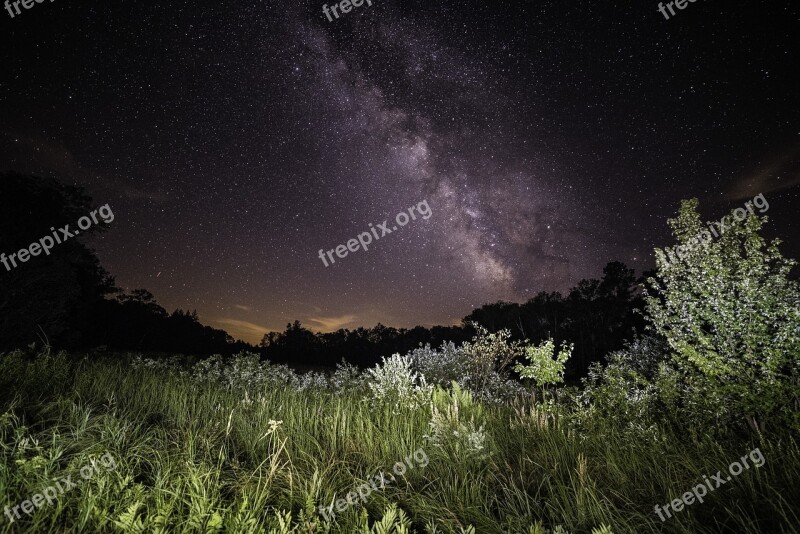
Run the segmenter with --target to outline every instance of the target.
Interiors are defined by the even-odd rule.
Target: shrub
[[[357,367],[343,360],[336,365],[336,369],[331,378],[331,386],[336,392],[350,391],[360,389],[364,387],[364,377]]]
[[[734,417],[745,419],[752,429],[763,431],[768,419],[779,425],[800,426],[800,290],[796,281],[789,280],[788,275],[797,262],[782,257],[777,247],[778,240],[769,244],[758,234],[767,218],[754,215],[737,222],[732,215],[725,231],[714,241],[701,223],[697,210],[697,199],[683,202],[677,218],[669,221],[680,245],[666,252],[679,254],[669,262],[664,251],[656,250],[659,279],[649,278],[651,293],[647,299],[647,312],[656,332],[666,339],[691,396],[696,397],[698,402],[687,402],[688,407],[710,405],[713,411],[726,410]],[[703,232],[708,235],[704,246],[695,246]]]
[[[274,364],[268,361],[263,361],[261,364],[264,371],[264,387],[269,388],[281,388],[294,387],[298,380],[298,376],[295,371],[285,364]]]
[[[73,368],[65,351],[52,352],[50,346],[46,345],[37,351],[32,345],[29,353],[20,350],[16,350],[5,354],[0,353],[0,398],[8,397],[12,391],[11,385],[14,385],[15,396],[35,398],[33,397],[54,394],[64,390],[70,386],[74,375]]]
[[[507,375],[508,367],[517,359],[523,356],[525,351],[525,346],[521,341],[510,342],[511,332],[505,329],[490,334],[485,328],[475,323],[471,323],[477,332],[470,342],[466,342],[461,346],[466,356],[471,385],[476,391],[484,391],[497,373],[504,379]]]
[[[394,354],[388,359],[382,357],[382,363],[373,368],[367,370],[368,380],[367,384],[371,393],[372,399],[393,406],[394,413],[398,413],[402,409],[416,409],[424,405],[430,392],[430,388],[427,384],[424,376],[413,371],[411,365],[411,357]]]
[[[464,389],[482,401],[494,403],[502,403],[507,402],[524,391],[519,382],[509,379],[506,369],[512,360],[522,354],[523,350],[520,343],[507,343],[511,333],[505,330],[493,335],[478,325],[473,325],[478,331],[472,341],[457,347],[451,342],[442,344],[438,350],[433,350],[429,345],[416,349],[409,354],[414,367],[430,384],[448,387],[455,381]]]
[[[587,378],[584,381],[584,389],[576,398],[579,407],[568,415],[568,420],[585,435],[605,435],[608,431],[619,432],[634,440],[649,440],[658,434],[658,395],[654,385],[636,373],[612,363],[604,367],[596,362],[590,366]]]
[[[187,373],[184,368],[182,357],[176,355],[166,358],[153,359],[144,357],[140,354],[128,354],[130,364],[133,369],[150,369],[163,372],[176,373],[182,376]]]
[[[546,389],[548,385],[553,386],[563,383],[564,371],[564,365],[571,355],[573,349],[572,345],[563,344],[556,355],[553,339],[549,339],[537,346],[531,345],[525,346],[525,358],[529,361],[528,365],[517,363],[513,369],[523,378],[531,379],[542,389],[543,399],[546,399]]]
[[[206,382],[221,384],[231,389],[259,390],[265,388],[273,388],[290,387],[303,389],[320,386],[320,380],[319,376],[298,377],[292,369],[283,364],[275,365],[267,361],[261,362],[258,354],[247,352],[243,352],[224,360],[220,355],[214,355],[199,362],[192,367],[191,375],[194,380],[201,383]],[[327,385],[323,375],[322,382],[322,387]]]
[[[329,385],[326,374],[310,371],[296,376],[296,380],[294,382],[294,386],[297,391],[302,391],[312,389],[327,389]]]
[[[456,347],[453,342],[442,343],[438,350],[433,350],[429,344],[414,350],[409,354],[414,368],[423,375],[428,383],[448,387],[453,380],[465,385],[465,374],[467,367],[467,355],[460,347]]]

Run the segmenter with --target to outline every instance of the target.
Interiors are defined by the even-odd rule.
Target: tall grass
[[[704,437],[701,429],[691,434],[662,429],[643,438],[611,429],[586,436],[523,401],[512,406],[484,404],[461,399],[459,417],[482,423],[486,434],[483,451],[474,453],[429,442],[431,409],[401,410],[369,400],[363,390],[228,389],[216,384],[200,384],[176,373],[132,367],[122,360],[69,361],[56,356],[27,361],[19,354],[0,356],[0,493],[3,505],[15,506],[108,451],[116,460],[115,470],[100,472],[55,502],[13,522],[0,515],[0,532],[463,532],[493,533],[600,532],[604,524],[615,533],[637,532],[799,532],[800,450],[791,436],[719,441]],[[727,467],[755,447],[760,447],[767,463],[750,469],[662,524],[653,507],[681,496],[707,476]],[[402,478],[326,522],[318,511],[422,447],[429,457],[429,465],[408,470]],[[442,410],[458,396],[439,392],[433,401]]]

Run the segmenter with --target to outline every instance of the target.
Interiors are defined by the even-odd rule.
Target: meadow
[[[593,413],[588,424],[567,415],[565,392],[557,404],[535,403],[533,392],[516,392],[512,402],[478,401],[460,388],[394,389],[393,393],[427,401],[414,405],[393,402],[401,397],[380,396],[368,385],[380,379],[344,366],[331,375],[297,375],[287,368],[257,361],[256,355],[242,355],[229,362],[194,364],[146,360],[131,354],[79,359],[43,351],[36,355],[19,351],[1,357],[3,404],[0,419],[0,490],[6,505],[19,503],[106,452],[116,459],[115,469],[97,473],[82,486],[12,523],[2,516],[1,532],[516,532],[798,532],[800,451],[793,437],[726,438],[660,426],[622,425],[612,417]],[[767,460],[760,468],[747,470],[732,482],[662,523],[653,508],[691,489],[705,475],[715,473],[757,446]],[[326,522],[320,510],[422,447],[430,461],[408,471],[394,482]],[[403,381],[401,365],[389,389]]]

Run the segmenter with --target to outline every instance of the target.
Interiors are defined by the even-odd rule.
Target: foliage
[[[298,375],[286,365],[275,365],[267,361],[261,361],[259,354],[245,351],[227,358],[217,354],[196,362],[187,372],[183,360],[177,357],[154,359],[134,356],[131,361],[132,367],[155,370],[165,373],[174,373],[179,376],[190,376],[195,383],[221,385],[230,389],[256,391],[272,387],[289,387],[305,389],[312,387],[328,387],[326,376],[315,373],[309,373],[305,375]]]
[[[567,425],[543,423],[535,410],[522,412],[516,405],[486,403],[456,388],[434,391],[429,402],[398,414],[364,401],[367,390],[297,389],[289,385],[250,391],[229,387],[226,379],[195,382],[189,375],[158,368],[127,365],[121,355],[71,360],[25,355],[0,355],[0,376],[9,377],[0,403],[0,484],[7,504],[18,504],[79,469],[107,451],[116,459],[117,469],[103,472],[11,526],[0,513],[0,532],[177,532],[362,532],[384,522],[396,529],[409,522],[408,532],[553,533],[591,532],[609,524],[615,532],[647,532],[664,530],[652,506],[688,490],[708,474],[724,468],[755,445],[732,434],[711,440],[700,427],[696,432],[659,428],[659,439],[643,440],[620,431],[598,411],[591,432],[579,432]],[[707,534],[718,532],[721,523],[737,531],[796,532],[800,449],[795,435],[785,434],[760,437],[758,444],[767,461],[761,468],[748,470],[690,511],[672,518],[675,530]],[[317,511],[317,506],[332,503],[421,447],[429,453],[430,461],[424,468],[418,465],[328,523]],[[467,426],[468,433],[443,437],[443,448],[428,446],[434,406],[446,422],[458,404],[457,421]],[[486,438],[482,442],[462,437],[479,429]],[[446,452],[456,443],[462,444],[459,455]],[[384,520],[393,504],[397,507],[394,519]],[[478,452],[466,454],[468,445]]]
[[[404,354],[424,344],[438,345],[447,341],[461,342],[469,339],[471,329],[457,326],[425,328],[418,326],[411,329],[387,327],[379,323],[372,328],[340,329],[334,332],[316,333],[306,328],[298,320],[286,325],[286,329],[281,332],[270,332],[264,335],[260,345],[263,357],[277,363],[287,363],[293,365],[320,365],[333,368],[337,362],[344,360],[364,370],[381,362],[381,357],[395,353]]]
[[[481,390],[494,372],[504,374],[510,365],[523,354],[525,347],[521,341],[511,341],[511,334],[509,330],[500,330],[495,333],[490,333],[485,327],[473,322],[472,326],[477,332],[470,342],[464,343],[462,347],[467,357],[469,371],[474,380],[476,389]]]
[[[513,339],[539,343],[551,338],[559,345],[566,340],[574,344],[574,353],[566,368],[567,377],[584,376],[589,364],[601,360],[608,352],[622,348],[625,342],[636,331],[642,330],[644,326],[643,318],[635,310],[643,305],[634,271],[620,262],[610,262],[603,269],[603,276],[598,279],[587,279],[579,281],[566,295],[554,292],[540,292],[524,303],[498,302],[482,306],[463,319],[467,322],[477,322],[493,332],[505,329],[510,330]]]
[[[598,435],[608,432],[621,433],[633,439],[644,441],[657,440],[660,433],[658,422],[661,422],[659,398],[656,386],[634,371],[612,360],[605,368],[596,362],[590,368],[589,375],[584,382],[584,389],[575,397],[578,405],[568,416],[569,422],[577,428],[581,434],[593,434]]]
[[[433,350],[430,346],[420,347],[409,354],[414,368],[423,376],[429,384],[447,387],[454,382],[464,389],[485,402],[502,403],[507,402],[524,391],[518,382],[509,379],[506,373],[499,372],[495,367],[481,363],[481,358],[490,361],[493,353],[485,348],[491,343],[480,342],[467,348],[463,346],[457,347],[452,342],[443,344],[438,350]],[[476,338],[480,338],[483,334],[479,332]],[[497,339],[495,335],[495,343],[499,344]]]
[[[0,400],[13,394],[18,399],[34,398],[38,395],[46,395],[61,391],[71,386],[74,373],[74,369],[65,351],[53,352],[48,344],[37,350],[33,344],[29,351],[16,350],[5,354],[0,353],[0,361],[2,365],[0,375]]]
[[[414,410],[425,404],[430,393],[430,387],[427,383],[424,376],[412,370],[411,357],[394,354],[389,359],[383,358],[381,364],[367,370],[368,380],[367,384],[373,400],[392,406],[394,413],[398,413],[402,410]]]
[[[269,362],[262,364],[258,354],[243,352],[225,360],[219,355],[214,355],[195,364],[192,370],[192,377],[199,382],[209,382],[220,383],[229,388],[234,389],[238,388],[245,389],[259,389],[269,382],[275,382],[276,373],[269,373]]]
[[[18,262],[17,267],[10,270],[0,264],[0,350],[18,348],[40,340],[68,348],[88,342],[88,335],[94,325],[95,311],[105,296],[115,291],[113,278],[100,265],[97,256],[82,242],[88,237],[104,230],[102,225],[94,225],[80,235],[57,244],[49,254],[41,254],[24,264]],[[11,173],[0,173],[0,252],[7,254],[26,248],[46,236],[53,235],[52,227],[60,228],[69,223],[74,227],[78,218],[89,214],[93,207],[91,200],[81,188],[64,184],[54,179]]]
[[[800,429],[800,293],[797,282],[789,279],[789,272],[797,262],[781,257],[776,240],[769,244],[758,234],[768,218],[751,215],[740,222],[730,215],[724,232],[715,240],[702,224],[697,209],[697,199],[683,201],[677,217],[669,221],[680,246],[657,251],[658,278],[649,278],[651,292],[647,299],[647,313],[655,331],[666,339],[688,390],[695,397],[704,397],[703,402],[687,402],[687,408],[711,406],[712,415],[719,416],[720,410],[726,410],[730,416],[745,418],[753,429],[763,430],[768,420],[778,426],[791,425]]]
[[[444,386],[449,386],[451,382],[456,381],[463,385],[469,381],[466,375],[467,361],[467,356],[461,347],[457,347],[452,341],[441,345],[440,349],[434,350],[428,345],[412,350],[409,355],[415,369],[425,377],[428,383]]]
[[[457,383],[453,382],[450,393],[439,386],[433,393],[431,405],[432,416],[429,424],[430,432],[424,436],[427,442],[444,453],[446,458],[450,459],[475,457],[485,459],[487,450],[486,442],[487,434],[484,430],[484,425],[477,426],[475,422],[475,415],[481,413],[480,407],[476,406],[470,393],[461,389]]]
[[[294,388],[299,391],[324,389],[329,387],[329,381],[327,376],[323,373],[311,371],[297,375],[294,385]]]
[[[355,390],[359,390],[363,388],[365,384],[364,377],[357,367],[344,360],[337,364],[335,372],[331,375],[331,386],[338,392]]]
[[[549,339],[537,346],[528,345],[525,349],[525,357],[529,362],[528,366],[517,362],[514,369],[523,378],[531,379],[539,386],[556,385],[563,382],[564,374],[564,365],[571,355],[574,346],[563,343],[556,355],[553,339]]]

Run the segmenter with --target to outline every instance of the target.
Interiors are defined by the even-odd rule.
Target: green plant
[[[425,404],[431,389],[426,382],[425,377],[413,371],[410,357],[394,354],[388,359],[382,357],[382,363],[366,371],[369,378],[368,385],[373,400],[388,404],[392,407],[395,413],[407,409],[413,410]]]
[[[488,455],[487,444],[487,435],[482,424],[476,426],[475,417],[476,413],[481,414],[480,406],[475,406],[472,396],[469,392],[461,389],[457,383],[453,381],[451,392],[444,391],[441,387],[437,387],[432,396],[433,400],[431,408],[432,413],[429,432],[425,437],[426,441],[435,447],[443,451],[449,459],[472,457],[484,458]]]
[[[556,355],[553,339],[549,339],[539,345],[528,345],[524,347],[524,354],[529,363],[525,365],[517,363],[513,369],[523,378],[530,379],[542,389],[543,399],[546,399],[547,386],[552,386],[563,383],[564,373],[564,365],[572,353],[573,345],[562,344]]]
[[[592,426],[579,431],[564,424],[542,423],[540,407],[529,410],[530,398],[519,398],[511,405],[486,402],[455,385],[438,389],[420,408],[393,413],[392,405],[366,402],[369,391],[359,390],[296,389],[291,383],[277,388],[268,382],[250,389],[229,388],[224,381],[195,382],[190,376],[126,364],[119,355],[112,354],[85,361],[66,361],[68,374],[23,358],[0,407],[0,491],[9,505],[20,503],[88,463],[100,453],[111,452],[118,467],[96,475],[78,490],[60,495],[58,501],[10,525],[0,505],[0,532],[209,532],[350,533],[383,528],[389,532],[484,533],[530,532],[556,534],[590,532],[609,524],[615,532],[653,532],[663,528],[652,506],[682,492],[753,446],[734,434],[710,434],[707,427],[673,428],[655,421],[653,410],[642,411],[641,425],[656,426],[658,439],[643,440],[634,433],[622,431],[594,401]],[[758,441],[767,463],[736,478],[736,482],[679,518],[679,530],[702,534],[716,534],[723,523],[729,530],[797,533],[800,520],[795,504],[800,500],[800,450],[796,434],[775,431]],[[442,428],[455,428],[460,435],[442,433],[443,448],[424,446],[430,460],[424,468],[417,465],[328,522],[318,515],[317,505],[329,506],[382,470],[385,474],[420,446],[431,429],[432,403],[442,418]],[[466,452],[470,442],[461,438],[481,428],[486,440],[476,454]],[[397,512],[387,520],[392,504]]]
[[[701,223],[696,198],[683,202],[677,217],[669,221],[680,246],[657,251],[658,278],[649,278],[651,292],[647,299],[647,315],[657,333],[666,339],[687,387],[695,397],[703,396],[704,400],[687,406],[711,406],[711,413],[717,415],[727,413],[732,417],[744,418],[753,430],[763,431],[767,422],[800,428],[800,292],[797,282],[789,279],[789,272],[797,262],[782,257],[778,249],[778,239],[768,244],[759,232],[768,218],[751,215],[740,221],[732,215],[725,231],[715,241]]]

